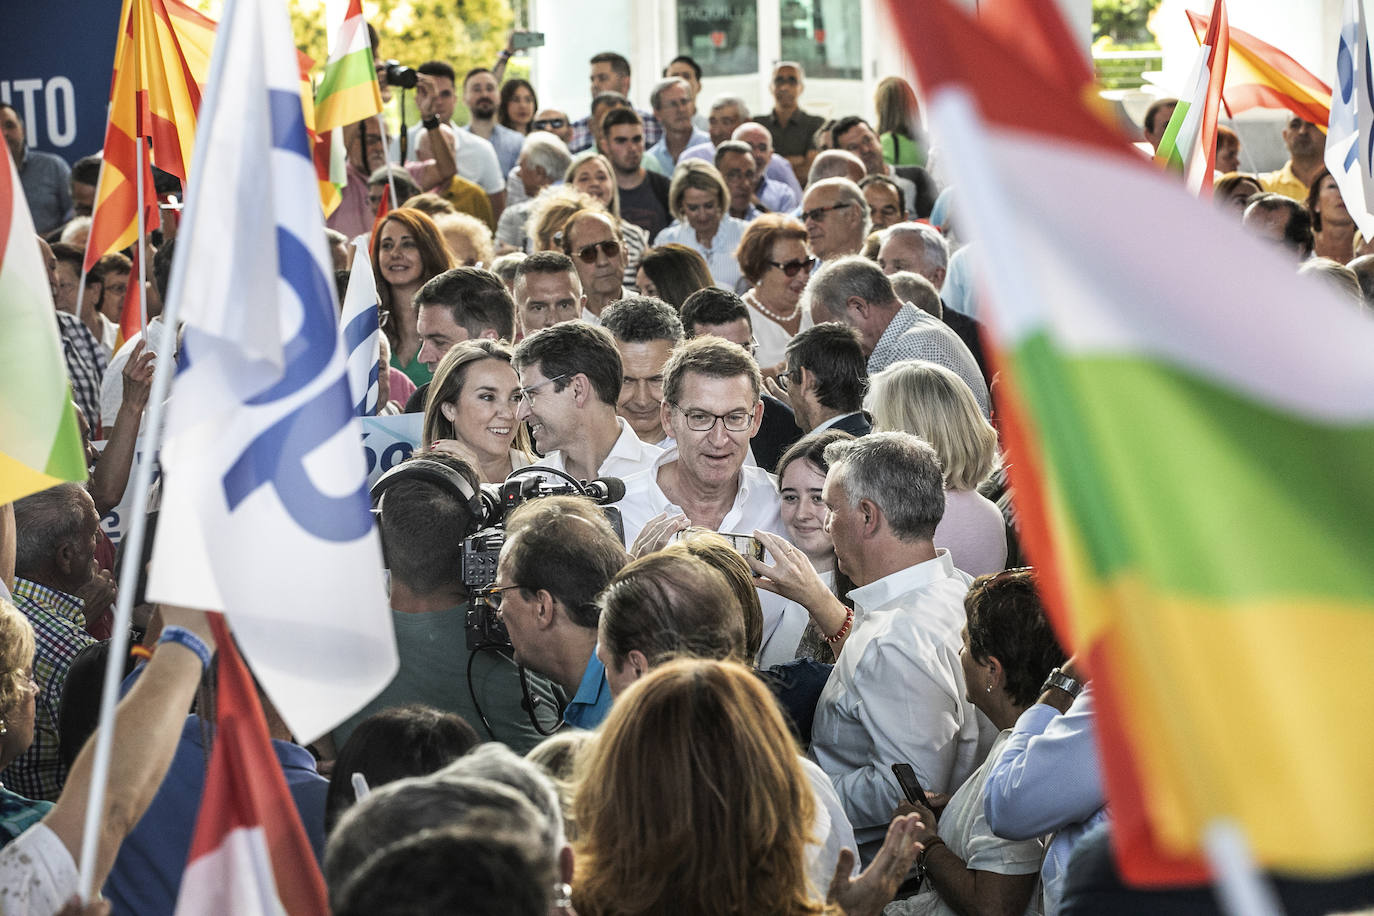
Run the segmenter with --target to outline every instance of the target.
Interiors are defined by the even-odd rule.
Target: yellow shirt
[[[1278,193],[1298,201],[1305,203],[1310,188],[1293,173],[1290,160],[1278,171],[1260,174],[1258,177],[1261,187],[1266,191]]]

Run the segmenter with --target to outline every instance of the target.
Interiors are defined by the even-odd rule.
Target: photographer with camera
[[[562,718],[575,728],[595,728],[610,710],[612,699],[602,664],[595,655],[599,614],[596,598],[629,559],[620,541],[600,509],[588,499],[572,496],[552,496],[524,503],[509,516],[491,600],[497,607],[509,634],[517,662],[561,685],[572,698]]]
[[[433,452],[418,452],[373,486],[385,562],[390,574],[390,602],[400,665],[396,676],[379,695],[332,732],[339,748],[361,721],[377,711],[419,702],[463,717],[484,737],[500,741],[522,755],[542,739],[525,707],[520,675],[512,659],[493,649],[470,652],[466,646],[465,625],[469,594],[460,573],[464,539],[477,528],[478,477],[471,465],[459,458]],[[550,711],[558,708],[546,683],[530,677],[529,684],[534,703]]]
[[[525,338],[515,350],[514,363],[523,387],[517,419],[530,423],[537,449],[545,456],[534,465],[554,468],[582,481],[602,477],[625,477],[650,468],[662,450],[641,440],[633,428],[616,413],[623,378],[620,354],[610,333],[579,319],[554,325]]]

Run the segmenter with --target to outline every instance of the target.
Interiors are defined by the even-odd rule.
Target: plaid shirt
[[[100,425],[100,399],[101,385],[108,363],[108,358],[97,339],[77,316],[58,310],[56,314],[62,342],[67,371],[72,387],[73,399],[82,410],[92,430],[92,437]]]
[[[58,756],[58,711],[68,668],[77,653],[97,641],[86,632],[82,600],[71,595],[22,578],[16,578],[13,593],[15,605],[26,615],[34,629],[36,646],[34,674],[38,689],[33,743],[3,771],[3,780],[7,787],[30,799],[56,801],[61,792],[67,773]]]
[[[592,148],[593,142],[590,126],[590,115],[572,123],[573,135],[569,147],[570,151],[575,154]],[[658,119],[652,113],[636,110],[644,123],[644,141],[646,150],[660,140],[663,134],[663,128]]]

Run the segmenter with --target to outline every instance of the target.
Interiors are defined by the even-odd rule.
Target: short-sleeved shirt
[[[491,142],[449,122],[455,128],[452,134],[455,147],[454,152],[458,175],[477,184],[489,195],[504,192],[506,170],[502,169],[496,152]],[[409,150],[413,151],[418,148],[419,139],[427,130],[421,123],[408,130]]]
[[[772,135],[775,152],[783,156],[800,156],[815,148],[814,141],[815,135],[824,123],[824,118],[810,114],[798,109],[786,123],[782,122],[775,111],[753,119],[768,129]]]
[[[496,154],[503,175],[507,175],[517,165],[522,150],[525,137],[517,131],[499,124],[495,124],[490,138],[482,138],[489,140]],[[465,132],[472,134],[470,128],[462,128]]]
[[[498,226],[489,195],[478,184],[456,174],[450,180],[447,186],[437,192],[451,203],[460,212],[469,214],[483,221],[494,231]]]
[[[663,175],[646,170],[644,180],[632,190],[619,189],[620,210],[622,219],[638,226],[646,231],[650,238],[654,238],[673,221],[668,208],[668,193],[671,182]]]
[[[688,246],[700,253],[707,263],[716,286],[734,292],[741,285],[742,273],[735,255],[747,226],[746,221],[724,214],[717,230],[709,245],[699,243],[696,232],[689,224],[678,222],[666,228],[655,237],[655,246],[674,242]]]
[[[678,160],[673,158],[667,147],[667,139],[666,135],[646,150],[647,154],[655,159],[659,166],[659,170],[666,176],[672,175]],[[684,151],[702,143],[709,143],[709,133],[694,128],[687,144],[683,149]]]

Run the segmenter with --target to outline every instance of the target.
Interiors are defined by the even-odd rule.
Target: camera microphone
[[[604,504],[617,502],[624,498],[626,491],[626,487],[622,478],[606,477],[592,480],[583,484],[586,494],[591,497],[598,503]]]

